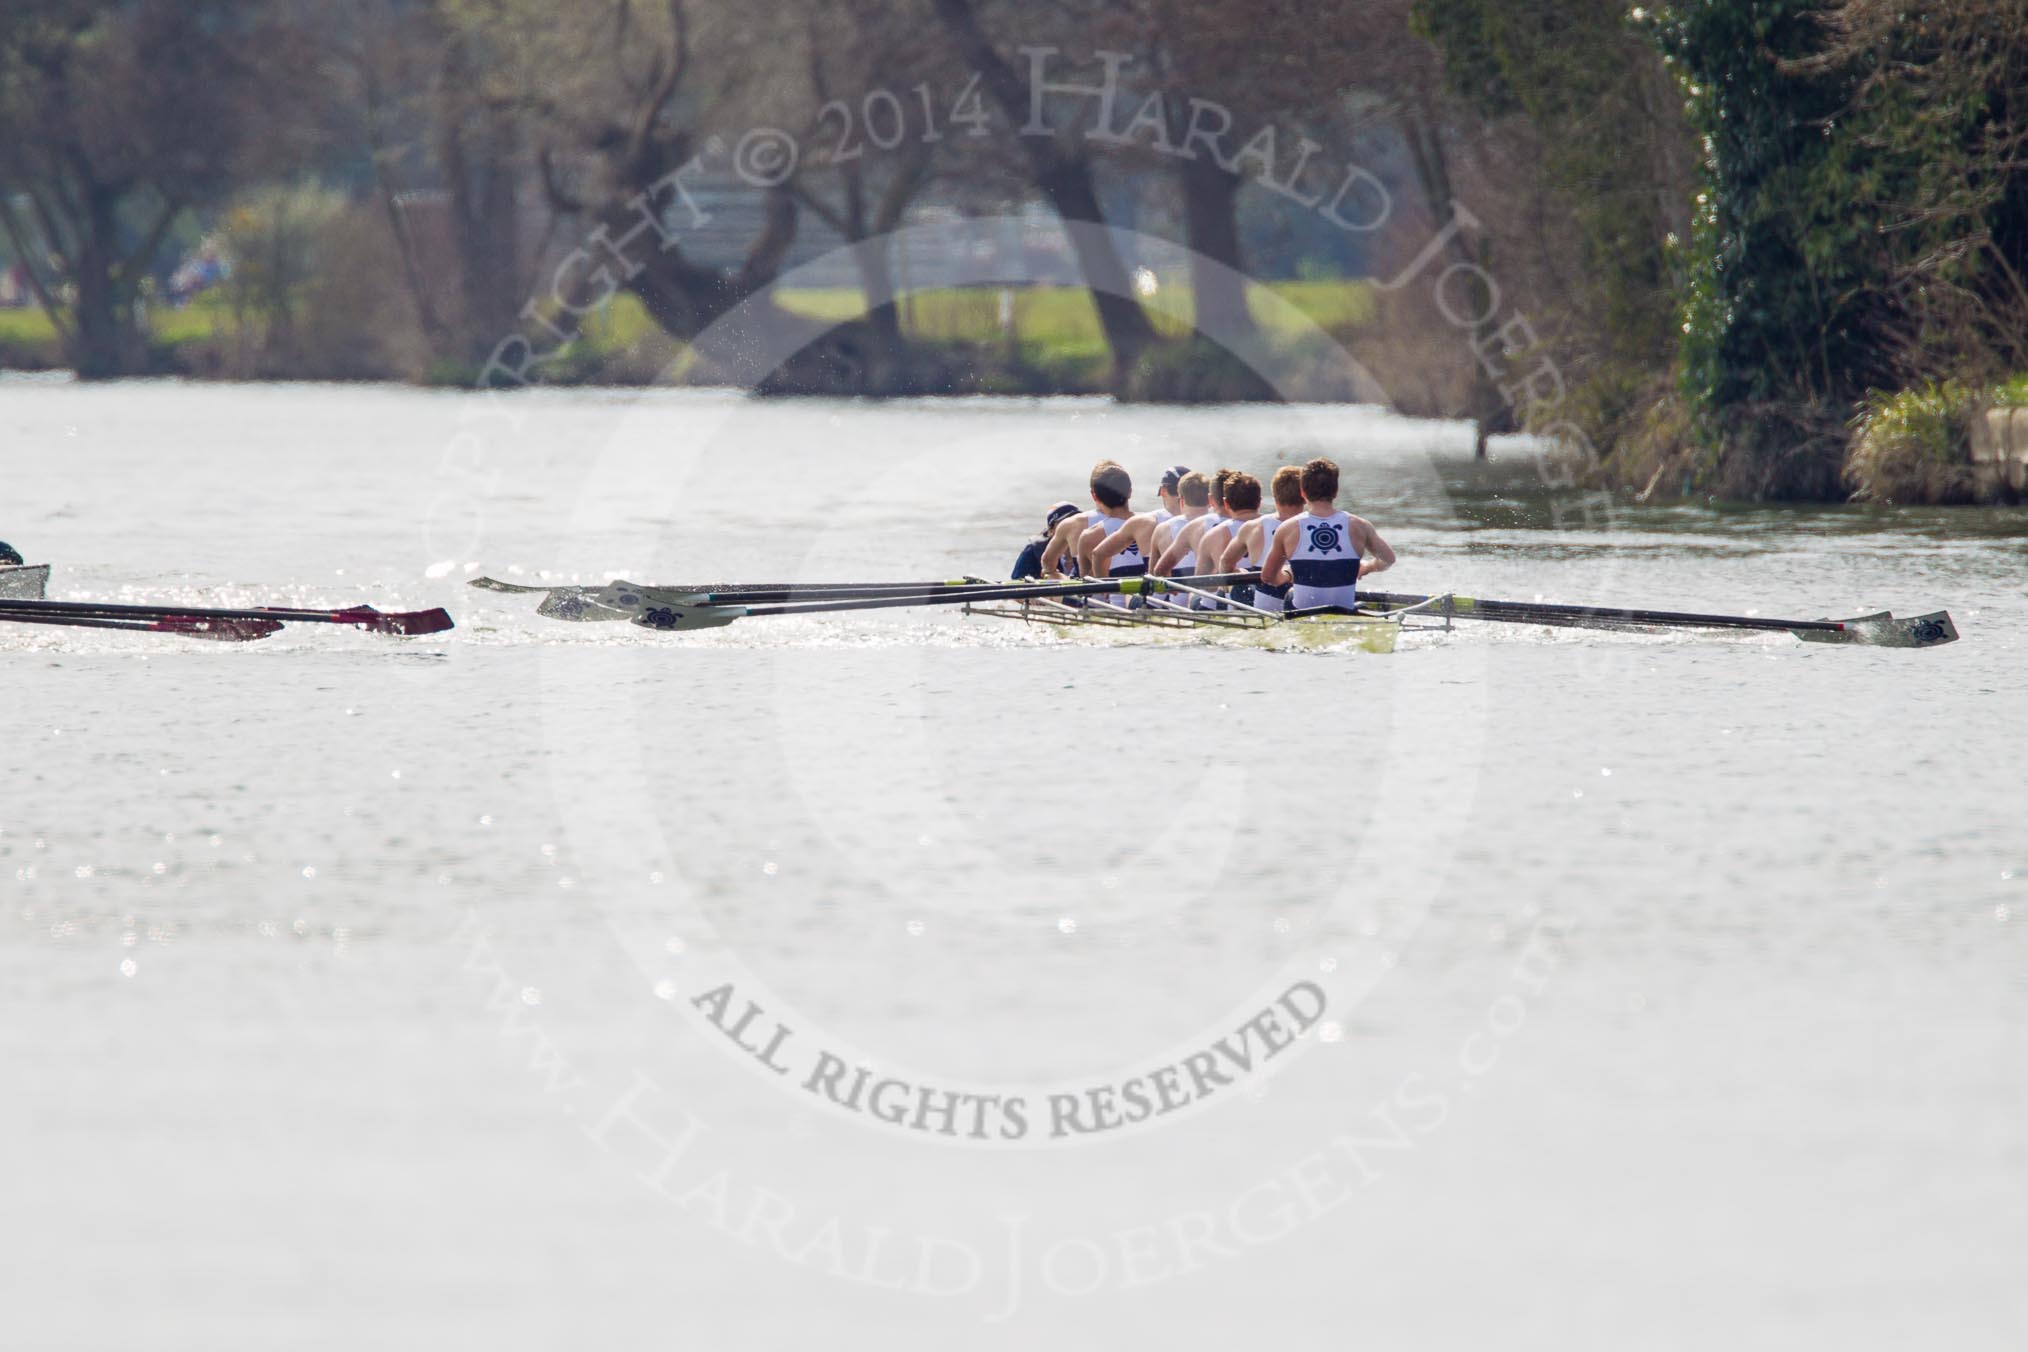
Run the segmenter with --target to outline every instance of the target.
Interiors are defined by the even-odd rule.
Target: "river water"
[[[701,392],[525,394],[0,382],[0,535],[55,568],[52,597],[451,607],[455,632],[411,641],[306,627],[248,646],[54,629],[1,629],[7,788],[0,810],[0,1131],[9,1145],[0,1298],[11,1347],[1107,1347],[1998,1348],[2028,1336],[2028,1152],[2028,854],[2020,767],[2028,761],[2028,522],[2007,513],[1612,507],[1545,485],[1534,447],[1510,441],[1476,467],[1463,429],[1358,409],[1122,410],[1103,402],[771,403]],[[950,612],[767,619],[680,637],[537,617],[534,598],[467,589],[479,572],[519,581],[883,580],[996,573],[1103,454],[1148,483],[1169,463],[1265,470],[1323,452],[1345,465],[1348,500],[1396,545],[1392,589],[1812,616],[1951,609],[1965,641],[1926,652],[1499,628],[1407,637],[1392,656],[1059,636]]]

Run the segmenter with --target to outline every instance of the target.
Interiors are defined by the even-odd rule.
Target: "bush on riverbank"
[[[2020,494],[2007,488],[2003,476],[1979,473],[1972,451],[1975,424],[1994,409],[2028,408],[2028,374],[1988,386],[1964,378],[1926,381],[1901,391],[1871,393],[1854,413],[1841,419],[1835,404],[1803,408],[1786,402],[1744,406],[1732,413],[1718,442],[1709,441],[1680,390],[1651,387],[1592,476],[1600,486],[1627,492],[1644,501],[1676,497],[1765,501],[1857,501],[1899,506],[1987,505],[2017,501]]]
[[[41,310],[32,308],[0,309],[0,369],[31,370],[54,370],[63,367],[61,346],[53,327]]]
[[[1874,393],[1853,421],[1854,439],[1844,474],[1856,500],[1898,505],[1962,505],[2006,500],[2008,493],[2003,474],[1982,482],[1971,457],[1975,423],[1995,409],[2028,407],[2028,376],[2018,376],[1984,389],[1956,379],[1929,383],[1891,394]]]
[[[1958,381],[1930,382],[1892,394],[1874,393],[1853,421],[1854,437],[1844,474],[1857,499],[1890,504],[1960,504],[1974,501],[1973,475],[1969,461],[1969,425],[1980,404],[1973,391]]]

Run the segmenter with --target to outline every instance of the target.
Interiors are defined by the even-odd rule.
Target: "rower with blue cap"
[[[1180,486],[1182,479],[1191,472],[1187,466],[1176,465],[1169,468],[1163,472],[1157,488],[1158,506],[1149,513],[1157,526],[1182,513]]]
[[[1044,531],[1025,544],[1015,563],[1012,578],[1016,580],[1041,579],[1045,574],[1043,558],[1052,537],[1061,523],[1070,517],[1078,514],[1078,508],[1070,501],[1062,501],[1051,507],[1046,515]],[[1071,562],[1074,571],[1075,565],[1074,558]]]

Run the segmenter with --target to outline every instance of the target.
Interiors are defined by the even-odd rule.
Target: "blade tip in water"
[[[1812,641],[1903,648],[1928,648],[1955,642],[1960,636],[1948,611],[1940,611],[1917,617],[1896,617],[1889,612],[1842,621],[1840,629],[1826,633],[1796,631],[1797,637]]]
[[[1938,646],[1957,641],[1960,636],[1948,611],[1939,611],[1931,614],[1897,621],[1912,646],[1921,647]]]
[[[707,628],[725,627],[748,614],[746,608],[726,606],[705,606],[689,607],[664,606],[649,608],[632,619],[635,626],[666,632],[684,632]]]
[[[385,618],[394,622],[392,632],[409,636],[419,636],[445,632],[455,628],[455,622],[445,608],[434,608]]]

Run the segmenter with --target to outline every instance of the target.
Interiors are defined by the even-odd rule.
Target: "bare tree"
[[[711,6],[694,16],[686,0],[588,0],[562,7],[539,0],[473,0],[456,8],[462,22],[483,36],[494,56],[484,79],[525,117],[544,189],[554,207],[591,227],[576,268],[543,292],[564,307],[549,322],[566,330],[595,302],[617,285],[632,293],[661,328],[739,380],[768,387],[825,388],[823,327],[783,309],[768,294],[796,237],[800,210],[786,171],[770,182],[764,170],[751,180],[765,184],[762,223],[738,266],[718,267],[699,262],[685,249],[684,234],[705,219],[692,196],[713,133],[736,129],[737,100],[747,87],[776,80],[793,31],[776,11]],[[796,353],[797,371],[774,370],[762,354]],[[856,368],[836,375],[848,388],[861,377]]]
[[[895,91],[946,84],[953,64],[921,0],[807,0],[803,15],[810,89],[818,103],[802,142],[814,148],[791,184],[796,200],[848,243],[859,273],[870,326],[889,355],[899,355],[902,344],[892,271],[891,236],[914,201],[935,178],[944,133],[928,121],[931,113],[906,101]]]
[[[1245,178],[1228,160],[1226,139],[1244,118],[1264,124],[1282,110],[1275,77],[1279,54],[1261,48],[1255,6],[1238,0],[1121,0],[1097,33],[1107,47],[1122,45],[1138,54],[1143,83],[1162,100],[1162,142],[1169,152],[1152,165],[1174,174],[1192,266],[1192,292],[1197,328],[1244,342],[1255,330],[1248,302],[1238,211]],[[1192,144],[1192,130],[1210,134]]]
[[[1295,0],[1259,0],[1250,11],[1260,47],[1279,56],[1278,86],[1290,97],[1319,106],[1335,105],[1346,121],[1370,135],[1377,127],[1404,149],[1431,226],[1440,232],[1460,219],[1462,173],[1495,159],[1487,120],[1448,93],[1438,52],[1415,31],[1416,0],[1367,0],[1321,8]],[[1471,214],[1482,223],[1476,229],[1448,229],[1444,249],[1463,281],[1452,309],[1476,321],[1459,334],[1468,388],[1459,406],[1446,411],[1475,421],[1477,453],[1484,457],[1489,435],[1515,429],[1518,418],[1478,354],[1496,354],[1501,344],[1497,301],[1484,280],[1491,276],[1496,237],[1483,223],[1497,213],[1483,210]],[[1491,179],[1481,173],[1478,184],[1490,187]]]
[[[1143,352],[1156,340],[1152,324],[1133,294],[1126,268],[1110,237],[1094,180],[1091,154],[1083,137],[1027,133],[1018,136],[1037,187],[1057,212],[1086,279],[1113,361],[1115,383],[1122,385]],[[980,19],[972,0],[934,0],[936,12],[967,64],[978,73],[987,95],[1017,129],[1029,126],[1032,94],[1026,78],[1003,56]]]
[[[520,101],[496,78],[504,60],[486,27],[462,21],[456,0],[345,0],[342,23],[332,23],[331,46],[372,162],[374,190],[401,260],[403,280],[425,337],[437,355],[467,362],[479,360],[513,327],[533,291],[556,216],[537,227],[526,190],[538,183],[532,137]]]
[[[1861,195],[1853,205],[1878,224],[1882,276],[1874,326],[1903,380],[2002,377],[2028,367],[2028,100],[2028,0],[1972,0],[1920,8],[1919,14],[1881,0],[1847,0],[1829,15],[1824,52],[1798,69],[1855,71],[1855,93],[1836,130],[1865,148],[1873,173],[1852,180]]]

